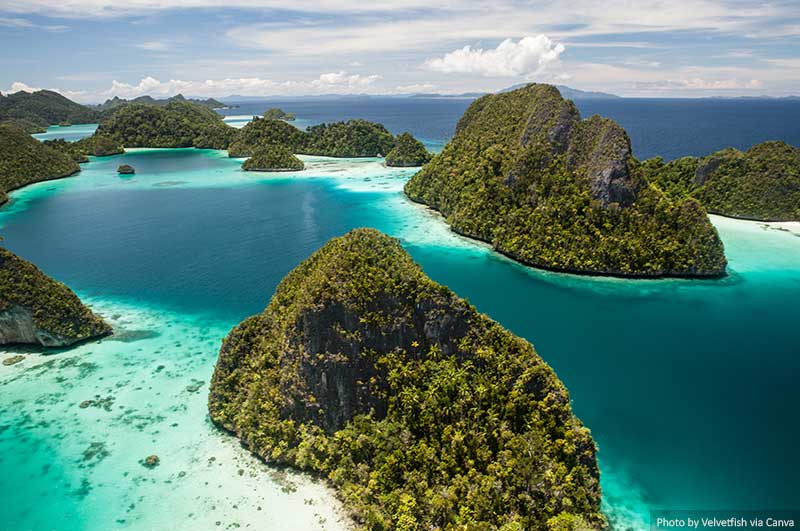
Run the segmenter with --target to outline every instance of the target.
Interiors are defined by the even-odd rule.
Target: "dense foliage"
[[[396,137],[394,147],[387,153],[385,161],[386,165],[392,167],[410,167],[421,166],[426,163],[431,159],[431,155],[422,143],[416,139],[408,132],[404,132]]]
[[[100,157],[120,154],[124,153],[124,148],[118,142],[106,135],[102,134],[95,134],[74,142],[69,142],[63,139],[45,140],[44,144],[56,150],[67,154],[74,160],[79,163],[88,162],[88,155]]]
[[[170,98],[162,99],[156,99],[148,95],[142,96],[129,100],[117,97],[108,99],[102,104],[93,107],[98,110],[107,112],[129,104],[166,105],[171,102],[187,102],[207,107],[211,109],[218,109],[227,107],[224,104],[212,98],[206,99],[187,99],[181,93]]]
[[[595,116],[583,121],[573,103],[562,98],[555,87],[533,84],[514,91],[479,98],[466,111],[451,142],[405,185],[407,196],[441,211],[456,232],[492,243],[497,250],[529,265],[562,271],[625,276],[716,276],[724,274],[726,264],[722,243],[701,206],[693,198],[673,200],[646,183],[640,165],[631,155],[629,138],[623,129],[611,120]]]
[[[267,119],[279,120],[290,121],[294,121],[296,118],[293,112],[288,113],[279,108],[273,108],[268,109],[263,113],[263,117]]]
[[[264,144],[273,144],[282,145],[294,153],[322,156],[339,157],[374,157],[389,153],[395,147],[396,139],[383,125],[363,120],[353,120],[313,126],[303,131],[282,120],[263,118],[255,118],[243,127],[229,148],[229,155],[233,157],[244,157],[251,156],[255,147]],[[404,146],[413,146],[417,141],[409,134],[403,138]]]
[[[5,119],[0,118],[0,124],[7,124],[12,125],[24,130],[26,133],[31,134],[45,133],[47,130],[47,125],[43,125],[43,121],[36,120],[35,122],[28,119],[13,118]]]
[[[107,136],[126,147],[172,148],[187,147],[196,147],[220,149],[226,149],[236,133],[236,129],[224,124],[221,116],[209,108],[186,102],[172,101],[162,106],[144,104],[131,104],[120,107],[101,123],[96,134]]]
[[[32,264],[0,247],[0,313],[16,307],[29,311],[36,328],[66,344],[109,333],[111,329],[102,319],[91,312],[67,286],[48,277]],[[0,344],[4,338],[0,336]]]
[[[739,218],[780,221],[800,220],[800,149],[781,142],[772,141],[759,144],[744,152],[731,148],[722,150],[703,158],[686,157],[666,163],[660,158],[649,159],[642,164],[647,179],[659,187],[668,195],[675,198],[693,197],[700,201],[710,212]]]
[[[329,477],[360,528],[374,530],[571,530],[603,527],[595,445],[587,429],[573,416],[566,389],[529,343],[511,334],[450,291],[429,279],[395,240],[372,229],[359,229],[331,241],[286,276],[263,313],[243,321],[224,341],[211,384],[208,407],[213,422],[235,433],[249,449],[269,462],[291,465]]]
[[[305,148],[307,133],[282,120],[278,120],[255,117],[252,121],[246,124],[238,133],[228,149],[229,157],[251,157],[258,146],[268,144],[283,146],[293,153],[303,153]]]
[[[23,130],[9,124],[0,124],[0,205],[7,200],[6,192],[37,182],[69,176],[80,170],[78,164],[68,155],[51,148],[33,138]]]
[[[0,94],[0,122],[12,119],[23,120],[28,124],[43,128],[64,122],[77,123],[94,123],[98,121],[100,115],[96,111],[74,102],[55,92],[46,90],[42,90],[31,93],[22,91],[7,95]]]
[[[243,163],[242,168],[248,171],[296,171],[304,169],[304,163],[294,155],[286,148],[280,145],[264,144],[256,148],[252,156]]]

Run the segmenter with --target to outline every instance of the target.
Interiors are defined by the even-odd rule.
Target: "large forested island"
[[[90,311],[67,286],[48,277],[32,264],[0,247],[0,344],[36,344],[48,347],[64,347],[90,338],[102,336],[110,333],[111,329],[102,319]]]
[[[29,133],[42,132],[50,125],[65,123],[96,123],[101,113],[72,101],[58,93],[46,90],[41,90],[31,93],[22,91],[7,95],[0,94],[0,123],[10,121],[15,123]]]
[[[8,200],[7,192],[33,183],[65,177],[80,171],[80,167],[71,156],[45,145],[31,137],[27,132],[13,124],[0,124],[0,205]]]
[[[441,212],[456,232],[491,243],[499,251],[526,264],[559,271],[641,277],[681,276],[686,277],[717,277],[725,274],[726,263],[722,243],[701,204],[691,198],[673,200],[646,181],[641,165],[633,158],[627,133],[612,120],[595,116],[583,121],[573,102],[563,99],[556,88],[548,85],[533,84],[510,92],[480,97],[469,107],[459,122],[452,142],[406,184],[405,190],[410,199],[426,204]]]
[[[224,341],[211,383],[208,406],[213,422],[237,435],[250,450],[271,463],[286,464],[329,477],[361,529],[424,529],[580,530],[603,527],[595,445],[588,431],[572,413],[567,390],[529,343],[511,334],[446,288],[429,279],[395,240],[372,229],[359,229],[332,240],[283,278],[265,311],[240,323]]]
[[[730,147],[702,158],[686,157],[665,163],[660,157],[643,162],[643,168],[648,179],[669,195],[676,198],[693,197],[700,201],[710,212],[738,218],[772,221],[800,221],[800,149],[780,141],[771,141],[756,145],[744,152]]]
[[[265,144],[257,147],[250,158],[243,163],[242,168],[247,171],[281,172],[290,171],[298,171],[304,169],[304,163],[294,155],[285,147],[281,145]]]

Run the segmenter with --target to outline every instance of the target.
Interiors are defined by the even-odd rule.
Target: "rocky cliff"
[[[64,347],[94,337],[102,336],[111,332],[110,327],[99,317],[91,312],[67,286],[48,277],[32,264],[4,249],[0,248],[0,344],[37,344],[47,347]]]
[[[424,203],[441,212],[456,232],[489,242],[499,251],[522,262],[542,268],[580,273],[643,277],[678,276],[724,276],[726,264],[721,240],[700,206],[692,199],[671,200],[655,187],[648,186],[639,163],[633,158],[627,133],[613,121],[595,115],[584,121],[573,103],[562,98],[555,86],[533,84],[510,92],[480,97],[469,107],[457,126],[455,136],[441,152],[406,184],[405,191],[412,200]]]
[[[567,390],[530,344],[508,332],[446,288],[430,280],[396,241],[372,229],[359,229],[331,241],[286,276],[265,311],[240,323],[223,343],[211,384],[209,410],[213,422],[236,434],[247,447],[267,461],[300,467],[330,478],[361,529],[556,529],[565,522],[583,528],[601,528],[599,477],[592,437],[571,412]]]

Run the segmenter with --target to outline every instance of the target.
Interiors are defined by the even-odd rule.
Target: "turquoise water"
[[[92,135],[97,128],[98,124],[78,124],[69,126],[50,126],[45,133],[31,135],[41,141],[57,139],[62,138],[68,141],[75,141],[86,137]]]
[[[800,224],[771,225],[713,218],[724,240],[732,272],[724,281],[632,281],[579,277],[537,271],[514,264],[480,245],[452,234],[437,215],[404,199],[401,186],[414,170],[385,168],[379,159],[340,160],[304,156],[308,169],[295,175],[250,174],[220,151],[184,150],[133,150],[125,155],[93,160],[75,177],[35,185],[12,193],[12,203],[0,211],[0,230],[10,248],[75,289],[115,325],[116,336],[52,356],[30,351],[18,365],[0,366],[0,497],[0,521],[15,529],[160,529],[184,521],[201,529],[239,525],[256,529],[339,529],[338,506],[324,487],[300,476],[278,477],[209,425],[205,415],[207,387],[221,338],[239,319],[261,310],[281,277],[331,237],[358,226],[373,226],[397,237],[432,278],[447,285],[508,328],[532,341],[570,389],[575,411],[592,430],[599,445],[606,510],[617,528],[647,529],[649,509],[796,508],[798,504],[796,445],[800,340],[795,327],[800,303]],[[151,471],[138,462],[149,454],[159,454],[162,463]],[[120,177],[114,171],[122,161],[137,168],[136,176]],[[78,407],[86,399],[98,401],[89,408]]]

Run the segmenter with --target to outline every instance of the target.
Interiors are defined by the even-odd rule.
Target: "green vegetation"
[[[127,175],[131,175],[135,174],[135,168],[127,164],[121,164],[123,165],[119,165],[117,170],[118,174]]]
[[[268,144],[279,145],[283,146],[293,153],[303,153],[307,142],[307,134],[284,121],[261,118],[254,118],[251,122],[247,123],[238,133],[234,142],[228,147],[229,157],[251,157],[258,146]]]
[[[0,122],[13,119],[22,120],[29,124],[42,128],[52,125],[63,123],[96,123],[99,118],[98,112],[87,107],[74,102],[55,92],[46,90],[42,90],[31,93],[21,91],[4,96],[0,93]]]
[[[186,99],[183,95],[179,94],[170,98],[162,99],[156,99],[150,96],[142,96],[129,100],[117,97],[107,100],[102,104],[95,106],[96,110],[103,111],[107,116],[108,112],[120,107],[131,104],[167,105],[171,102],[187,102],[213,109],[225,108],[226,105],[212,98],[206,99]]]
[[[108,334],[112,330],[102,319],[91,312],[67,286],[48,277],[32,264],[4,249],[0,248],[0,314],[4,323],[0,330],[0,343],[38,343],[44,346],[66,346],[89,338]]]
[[[131,104],[120,107],[101,123],[96,134],[106,136],[126,147],[174,148],[185,147],[194,147],[220,149],[226,149],[236,134],[237,130],[224,124],[221,116],[209,108],[186,102],[171,101],[165,105]]]
[[[254,151],[253,155],[243,163],[242,168],[248,171],[298,171],[304,169],[304,163],[294,155],[285,147],[278,145],[265,144],[257,147]]]
[[[387,166],[394,167],[410,167],[421,166],[430,161],[431,155],[420,141],[416,140],[409,132],[404,132],[396,137],[395,146],[387,153],[385,162]]]
[[[229,156],[234,157],[250,157],[256,147],[263,144],[275,144],[284,146],[293,153],[334,157],[374,157],[391,152],[398,140],[383,125],[361,120],[353,120],[313,126],[304,131],[298,129],[282,120],[263,118],[256,118],[243,127],[229,148]],[[415,139],[406,133],[407,137],[403,136],[403,151],[409,147],[414,148]]]
[[[567,390],[529,343],[510,333],[449,290],[429,279],[395,240],[371,229],[358,229],[329,242],[285,277],[264,312],[242,322],[224,341],[211,383],[209,398],[210,417],[216,424],[236,434],[251,451],[271,463],[291,465],[329,478],[361,529],[382,530],[464,529],[505,531],[531,529],[555,531],[604,528],[595,445],[588,430],[573,416]]]
[[[703,158],[686,157],[666,163],[659,157],[645,161],[642,165],[646,178],[670,196],[678,199],[693,197],[702,203],[710,212],[738,218],[777,221],[800,221],[800,149],[782,142],[772,141],[759,144],[744,152],[731,148],[721,150]]]
[[[9,124],[24,130],[27,134],[35,134],[44,133],[48,130],[46,125],[42,125],[40,121],[33,122],[32,120],[12,118],[10,119],[0,119],[0,124]]]
[[[56,150],[69,155],[75,161],[79,163],[84,163],[89,161],[88,155],[100,157],[120,154],[124,153],[124,149],[121,144],[106,135],[100,134],[95,134],[74,142],[69,142],[63,139],[45,140],[44,144]]]
[[[32,137],[23,130],[12,125],[2,124],[0,128],[0,205],[7,200],[6,192],[37,182],[65,177],[80,171],[78,164],[68,155],[45,145]]]
[[[279,108],[270,108],[264,112],[263,117],[267,119],[279,120],[290,121],[294,121],[296,118],[294,113],[287,113]]]
[[[582,121],[578,109],[552,86],[532,84],[514,91],[480,97],[469,107],[459,122],[453,140],[405,185],[406,194],[413,200],[429,205],[442,213],[455,231],[491,243],[497,250],[521,262],[542,268],[581,273],[648,277],[671,276],[724,276],[726,263],[722,243],[700,204],[691,198],[673,200],[646,182],[641,165],[632,157],[628,136],[616,122],[597,116]]]

